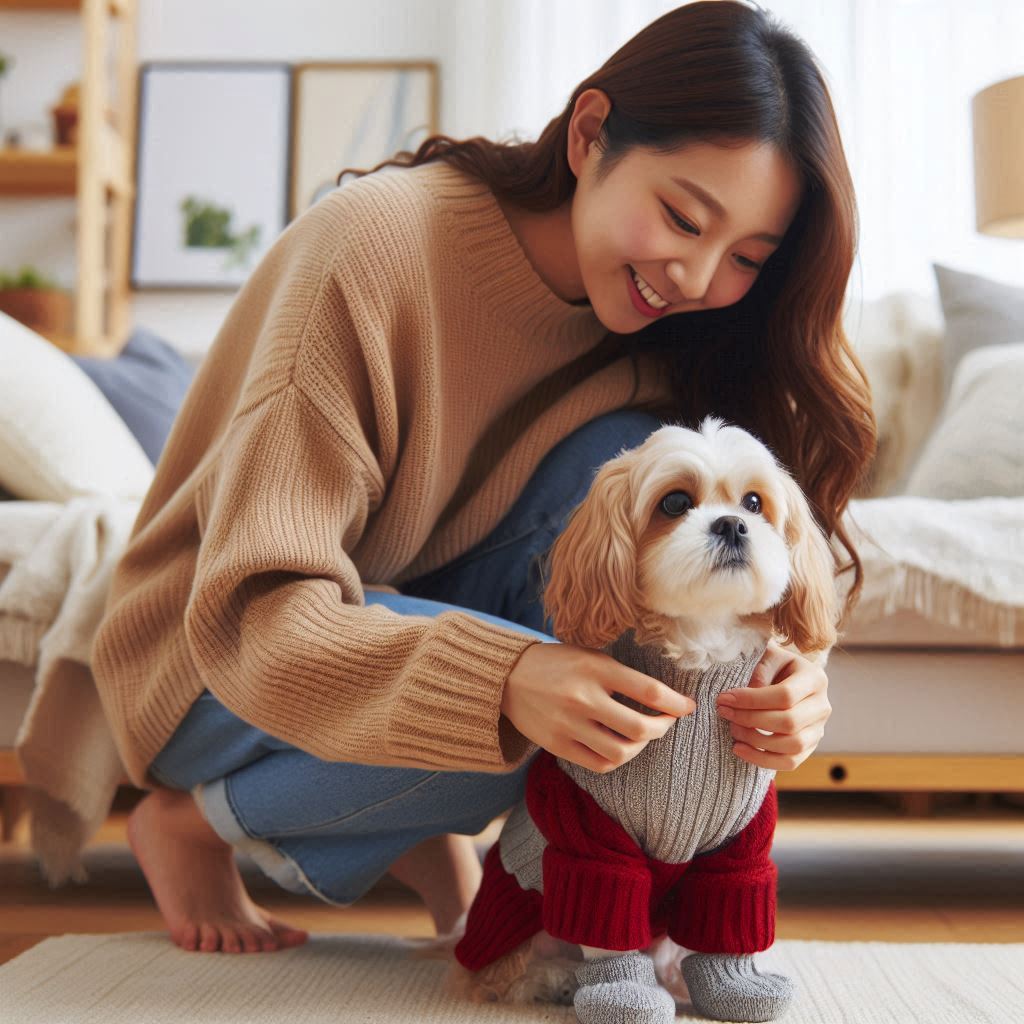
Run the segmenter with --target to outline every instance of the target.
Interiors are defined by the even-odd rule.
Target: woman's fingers
[[[777,711],[773,710],[747,710],[729,707],[718,709],[718,714],[731,723],[754,729],[762,729],[770,733],[793,735],[815,724],[823,721],[825,717],[820,708],[812,704],[808,706],[801,704],[795,707]]]
[[[695,710],[695,704],[693,700],[677,692],[667,685],[656,679],[619,663],[607,656],[614,666],[606,678],[606,686],[610,691],[619,693],[652,710],[678,717],[690,714]]]
[[[632,709],[609,696],[595,710],[594,719],[628,740],[637,741],[649,741],[660,737],[678,720],[675,716],[664,714],[652,715]]]
[[[804,752],[806,745],[802,734],[790,735],[781,733],[765,735],[754,728],[732,725],[731,730],[733,738],[751,747],[771,753],[794,755],[798,755]]]
[[[764,768],[786,771],[793,770],[801,764],[814,752],[822,737],[824,730],[820,728],[808,730],[794,736],[774,735],[765,736],[755,730],[733,725],[731,731],[736,741],[733,750],[737,757]]]

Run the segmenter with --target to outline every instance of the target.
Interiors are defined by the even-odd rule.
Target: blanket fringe
[[[866,624],[903,610],[912,609],[930,621],[989,636],[995,633],[1001,646],[1015,647],[1021,634],[1021,622],[1024,617],[1024,608],[1011,605],[997,604],[953,581],[941,579],[915,566],[901,564],[893,567],[892,574],[886,577],[880,592],[868,592],[867,585],[857,606],[856,615]]]

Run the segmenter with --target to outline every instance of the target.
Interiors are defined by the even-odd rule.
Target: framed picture
[[[289,131],[291,112],[291,72],[287,63],[152,62],[139,67],[138,140],[131,285],[138,288],[188,288],[237,289],[287,224]]]
[[[340,170],[350,167],[369,170],[403,150],[415,151],[427,137],[438,132],[438,84],[437,63],[424,61],[408,62],[314,62],[294,66],[294,111],[291,151],[292,181],[288,215],[293,219],[335,187]]]

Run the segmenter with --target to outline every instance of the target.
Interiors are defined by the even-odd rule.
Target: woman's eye
[[[760,497],[754,492],[749,492],[742,500],[741,505],[749,511],[755,513],[760,513],[762,508],[762,503]]]
[[[700,237],[700,231],[693,225],[679,216],[673,209],[664,204],[666,210],[674,222],[681,228],[696,237]],[[749,269],[756,270],[762,269],[762,265],[754,262],[744,257],[736,257],[741,264]]]
[[[664,204],[666,210],[675,223],[680,227],[696,236],[700,236],[700,231],[694,226],[680,217],[671,207]]]
[[[693,498],[686,491],[676,491],[668,494],[661,500],[660,507],[667,515],[677,517],[686,513],[694,504]]]

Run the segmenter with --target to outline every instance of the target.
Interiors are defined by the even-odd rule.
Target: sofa
[[[868,375],[879,432],[878,454],[846,517],[865,567],[865,591],[826,664],[833,712],[819,750],[796,771],[777,774],[779,790],[888,790],[906,794],[959,790],[1024,794],[1024,755],[1019,725],[1024,719],[1024,507],[1020,445],[1024,359],[1024,290],[937,266],[939,298],[905,292],[846,306],[845,325]],[[0,787],[4,797],[4,837],[27,806],[33,819],[32,842],[52,885],[82,873],[78,852],[105,817],[124,774],[104,723],[88,668],[89,640],[102,612],[105,587],[151,477],[159,445],[143,447],[141,427],[125,413],[124,388],[161,388],[159,372],[140,385],[139,377],[75,362],[13,321],[0,320],[0,348],[6,352],[0,375],[0,484],[9,500],[0,502]],[[190,375],[174,364],[176,395],[183,395]],[[163,396],[164,437],[176,407]],[[52,414],[63,409],[74,432]],[[42,393],[52,399],[42,411],[36,397]]]

